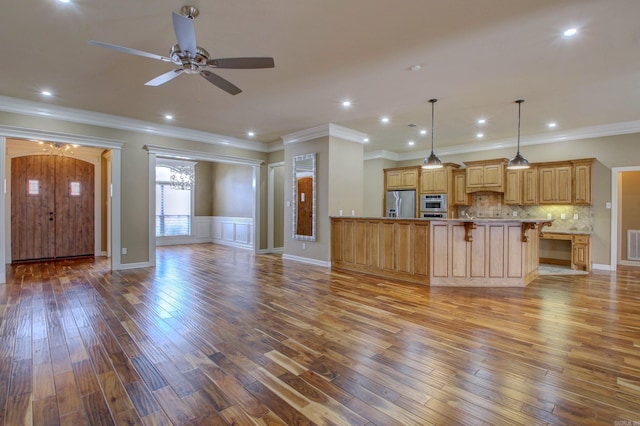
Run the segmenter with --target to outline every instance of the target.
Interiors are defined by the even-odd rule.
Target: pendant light
[[[443,166],[441,161],[434,153],[434,103],[437,102],[437,99],[432,99],[428,101],[431,103],[432,107],[431,145],[431,152],[429,156],[424,159],[422,167],[424,169],[435,169],[442,168]]]
[[[530,167],[528,161],[521,155],[520,150],[520,126],[521,104],[525,101],[521,99],[514,102],[518,104],[518,123],[517,146],[517,152],[515,156],[508,161],[507,169],[517,170],[518,169],[526,169]]]

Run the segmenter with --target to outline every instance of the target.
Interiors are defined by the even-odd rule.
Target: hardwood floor
[[[8,285],[0,285],[0,417],[6,425],[211,424],[286,424],[413,425],[486,424],[498,425],[574,424],[630,425],[640,421],[640,272],[636,269],[568,276],[545,276],[522,288],[475,289],[432,288],[337,271],[227,247],[208,245],[158,247],[158,267],[110,273],[106,260],[75,260],[14,265],[8,269]]]

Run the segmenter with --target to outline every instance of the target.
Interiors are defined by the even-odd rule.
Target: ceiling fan
[[[173,24],[176,37],[178,43],[172,46],[168,57],[158,55],[139,50],[97,41],[90,40],[88,44],[112,49],[131,54],[173,63],[180,67],[156,77],[144,84],[148,86],[159,86],[183,74],[199,74],[208,81],[223,90],[233,95],[239,94],[242,90],[227,80],[212,72],[207,68],[246,69],[271,68],[275,67],[273,57],[244,57],[211,59],[209,53],[204,49],[197,45],[193,21],[199,14],[198,9],[192,6],[183,6],[180,11],[181,15],[173,12]]]

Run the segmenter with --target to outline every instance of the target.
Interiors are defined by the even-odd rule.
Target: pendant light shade
[[[518,105],[518,123],[517,146],[517,152],[515,156],[509,160],[507,165],[507,169],[515,170],[520,169],[526,169],[530,167],[529,162],[521,155],[520,150],[520,125],[521,109],[521,105],[525,100],[517,100],[515,101]]]
[[[435,155],[434,150],[434,103],[437,102],[437,99],[432,99],[428,101],[431,103],[432,107],[431,145],[431,152],[429,156],[424,159],[422,167],[424,169],[435,169],[443,167],[441,160]]]

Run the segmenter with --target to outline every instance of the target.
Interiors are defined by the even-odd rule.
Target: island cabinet
[[[420,169],[420,188],[419,192],[425,194],[450,194],[452,191],[453,176],[452,175],[454,170],[460,167],[458,164],[450,163],[445,163],[441,169]]]
[[[471,196],[466,190],[466,172],[465,168],[460,170],[453,170],[453,195],[451,198],[453,205],[460,206],[464,206],[471,205]]]
[[[351,270],[423,284],[429,284],[429,222],[423,220],[401,219],[392,219],[332,217],[331,263],[333,267]]]
[[[496,160],[486,160],[480,161],[464,162],[466,169],[466,191],[469,192],[489,191],[504,192],[505,170],[508,159],[498,159]]]
[[[412,167],[395,168],[391,169],[385,169],[384,172],[385,186],[386,190],[417,189],[419,172],[419,167],[410,166]]]
[[[539,257],[539,225],[542,221],[446,219],[434,221],[411,219],[331,217],[331,267],[398,279],[431,286],[476,286],[483,287],[506,286],[521,287],[526,285],[537,276]]]
[[[573,200],[572,195],[572,178],[573,170],[571,162],[555,162],[553,163],[543,163],[538,167],[539,185],[539,204],[571,204]]]
[[[529,169],[513,170],[506,170],[506,178],[504,198],[505,205],[536,205],[538,201],[538,170],[536,166],[532,165]]]

